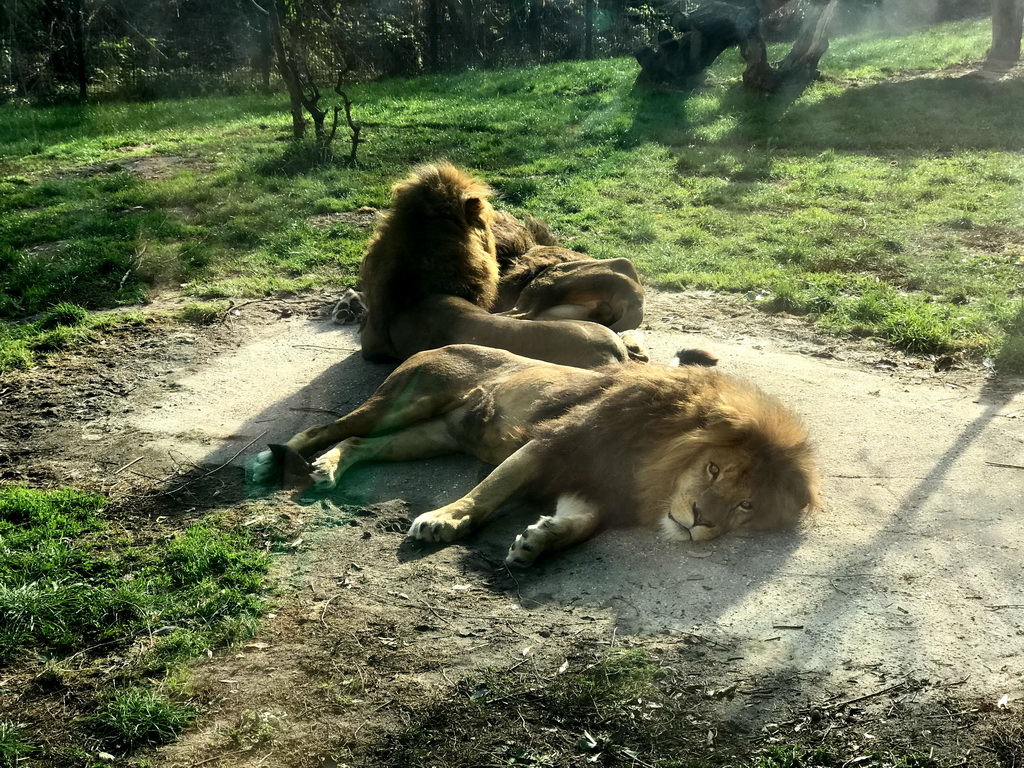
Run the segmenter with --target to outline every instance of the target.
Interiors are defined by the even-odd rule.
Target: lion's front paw
[[[315,460],[312,465],[311,479],[314,483],[314,489],[318,491],[332,490],[336,485],[338,476],[338,469],[341,456],[341,452],[337,447],[328,451]]]
[[[527,567],[533,564],[549,544],[552,538],[553,517],[545,516],[536,523],[530,526],[519,535],[511,546],[505,560],[506,564],[520,567]]]
[[[262,484],[269,484],[275,481],[279,478],[281,469],[272,451],[267,450],[258,454],[252,461],[250,468],[252,480],[257,483]]]
[[[456,502],[436,510],[424,513],[418,516],[413,522],[408,533],[409,537],[428,542],[450,542],[467,534],[472,529],[473,521],[470,509]]]

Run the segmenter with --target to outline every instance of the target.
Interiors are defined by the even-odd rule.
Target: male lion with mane
[[[499,259],[493,231],[496,225],[506,241],[501,258],[511,260],[519,242],[524,246],[550,239],[537,221],[523,225],[507,214],[497,214],[490,204],[491,188],[449,164],[423,165],[392,188],[392,207],[382,217],[368,247],[359,272],[367,314],[360,334],[363,357],[376,361],[404,359],[417,352],[457,343],[470,343],[505,349],[531,358],[587,368],[631,358],[646,359],[638,332],[624,338],[591,319],[605,321],[619,330],[642,319],[642,289],[632,265],[624,258],[609,266],[555,270],[531,292],[525,283],[511,298],[509,317],[490,313],[499,297]],[[576,254],[566,250],[559,256],[546,255],[545,267],[552,267]]]
[[[399,366],[364,404],[335,422],[309,429],[257,456],[254,478],[267,482],[282,462],[301,487],[332,488],[350,467],[361,461],[401,461],[463,451],[497,467],[465,497],[415,518],[408,535],[424,541],[454,541],[478,527],[505,501],[518,494],[555,502],[555,514],[543,516],[515,539],[506,558],[509,564],[526,566],[545,553],[567,548],[608,527],[641,526],[658,529],[671,539],[705,541],[737,529],[764,530],[797,524],[805,511],[819,506],[818,481],[805,428],[779,401],[751,385],[705,365],[613,364],[590,370],[539,362],[501,350],[469,345],[456,345],[416,354]],[[328,448],[311,466],[305,460]]]

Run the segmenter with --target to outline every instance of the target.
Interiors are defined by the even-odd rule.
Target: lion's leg
[[[400,358],[389,339],[384,336],[374,325],[372,318],[368,318],[360,331],[360,345],[363,358],[371,362],[390,362]]]
[[[418,359],[407,362],[395,370],[364,404],[336,421],[312,427],[296,434],[282,446],[277,446],[277,455],[271,450],[260,453],[252,463],[252,475],[255,482],[266,483],[279,477],[283,459],[292,456],[296,465],[319,452],[348,438],[399,429],[423,421],[450,410],[459,394],[457,383],[451,380],[454,373],[446,373],[444,366],[431,366],[431,360]]]
[[[438,418],[416,424],[406,429],[379,437],[349,437],[320,456],[313,464],[312,478],[318,490],[327,490],[335,487],[339,477],[357,463],[368,461],[401,461],[428,458],[460,451],[460,445],[448,432],[445,418]]]
[[[428,542],[452,541],[465,535],[487,519],[502,503],[536,478],[541,469],[538,457],[539,447],[532,440],[520,448],[499,465],[478,485],[462,498],[439,509],[420,514],[414,521],[408,533],[410,537]]]
[[[590,537],[599,526],[600,519],[597,509],[592,504],[577,496],[563,496],[559,498],[554,516],[544,516],[518,536],[510,548],[506,560],[507,564],[522,567],[532,565],[542,554],[567,548]]]

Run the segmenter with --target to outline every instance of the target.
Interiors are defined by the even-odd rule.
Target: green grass
[[[262,585],[268,561],[240,536],[203,522],[192,526],[159,546],[141,546],[116,538],[100,516],[106,502],[100,497],[65,491],[41,492],[15,486],[0,487],[0,664],[9,664],[31,653],[64,654],[99,643],[127,643],[162,627],[174,627],[167,639],[157,643],[147,666],[164,669],[174,657],[166,651],[181,646],[181,632],[190,645],[202,651],[247,636],[262,610]]]
[[[8,720],[0,720],[0,768],[14,767],[20,761],[36,750],[28,741],[23,726]]]
[[[67,302],[61,302],[52,306],[31,322],[5,322],[0,319],[0,375],[13,370],[27,370],[51,353],[72,349],[94,342],[105,332],[134,327],[144,324],[147,320],[138,312],[124,312],[101,314],[91,314],[83,307]]]
[[[547,218],[568,246],[598,257],[630,256],[650,284],[749,293],[765,308],[811,315],[830,333],[870,335],[917,352],[958,351],[995,358],[1004,370],[1024,370],[1017,326],[1024,271],[1024,127],[1024,83],[917,75],[982,59],[990,40],[987,20],[943,24],[897,36],[858,36],[835,40],[821,65],[826,78],[794,100],[766,101],[749,96],[739,84],[741,60],[729,52],[711,69],[708,88],[691,94],[632,92],[636,63],[627,59],[578,62],[363,84],[349,89],[366,137],[357,167],[311,165],[309,148],[286,141],[288,121],[283,97],[243,96],[124,105],[0,108],[0,266],[0,318],[23,318],[66,300],[88,308],[135,302],[152,290],[173,289],[206,300],[352,285],[368,233],[346,221],[344,212],[387,205],[389,185],[417,162],[444,156],[482,175],[500,191],[502,207]],[[23,367],[28,352],[8,330],[0,365]]]
[[[213,522],[199,522],[156,544],[137,540],[106,521],[108,502],[102,497],[69,490],[39,491],[17,486],[0,486],[0,666],[43,667],[36,679],[49,679],[52,685],[71,685],[76,672],[65,661],[78,656],[77,666],[95,654],[101,659],[134,649],[113,682],[121,686],[96,702],[82,723],[87,732],[98,731],[112,743],[127,749],[173,737],[194,717],[194,707],[168,698],[160,680],[194,656],[251,636],[263,608],[268,559],[240,535]],[[0,756],[5,741],[17,746],[16,732],[0,730]]]
[[[179,735],[195,718],[195,707],[171,700],[161,693],[150,688],[131,687],[113,693],[102,707],[90,720],[100,732],[119,745],[129,748],[133,748],[146,744],[167,742]]]

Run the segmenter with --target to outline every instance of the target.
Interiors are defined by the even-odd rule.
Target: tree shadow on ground
[[[722,89],[718,110],[697,113],[690,103],[693,94],[661,91],[636,92],[633,122],[621,141],[628,147],[648,140],[674,147],[705,143],[695,140],[695,131],[725,117],[732,127],[712,144],[724,149],[757,145],[779,151],[818,152],[829,150],[891,152],[918,154],[966,150],[1020,150],[1022,133],[1018,116],[1024,112],[1024,81],[1016,79],[992,81],[974,73],[959,77],[923,77],[850,86],[835,95],[787,94],[771,100],[752,95],[738,84]]]

